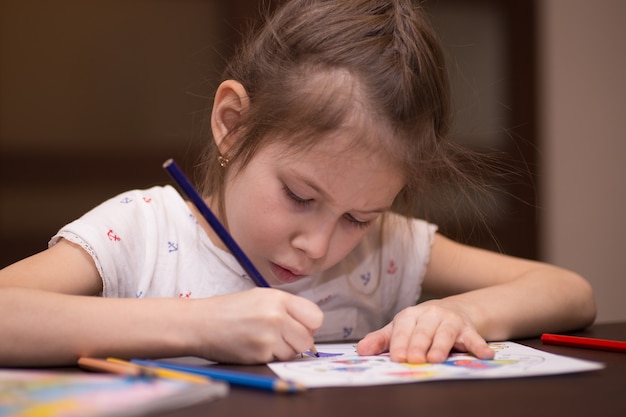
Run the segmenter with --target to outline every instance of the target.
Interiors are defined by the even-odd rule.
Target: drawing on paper
[[[603,365],[554,355],[511,342],[500,342],[489,345],[496,351],[496,357],[492,360],[482,360],[468,354],[454,352],[445,362],[438,364],[413,364],[392,362],[388,355],[384,354],[376,356],[358,356],[354,344],[340,344],[318,345],[319,359],[310,354],[300,355],[291,361],[268,364],[270,368],[282,378],[296,380],[311,387],[335,386],[373,385],[416,382],[446,379],[466,379],[507,378],[560,373],[577,372],[599,368]]]

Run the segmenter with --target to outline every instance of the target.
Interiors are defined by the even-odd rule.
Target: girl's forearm
[[[473,322],[480,334],[487,340],[503,340],[535,336],[543,332],[554,332],[570,330],[587,326],[593,323],[596,313],[596,308],[592,290],[588,282],[572,272],[553,267],[548,266],[528,272],[518,279],[505,283],[449,297],[447,300],[461,306]]]
[[[188,310],[189,300],[169,299],[113,299],[68,295],[21,288],[0,288],[0,366],[49,366],[74,364],[80,356],[155,357],[190,355]]]

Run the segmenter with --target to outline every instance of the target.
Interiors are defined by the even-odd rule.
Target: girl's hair
[[[449,87],[443,52],[419,2],[408,0],[290,0],[281,5],[240,47],[224,72],[223,79],[232,79],[242,83],[249,97],[250,106],[240,122],[231,132],[236,132],[240,136],[226,156],[232,161],[237,161],[235,170],[244,167],[258,149],[271,141],[283,140],[299,149],[313,145],[319,136],[341,129],[347,119],[360,112],[362,121],[370,126],[362,132],[383,129],[392,143],[385,143],[372,133],[364,135],[378,140],[376,152],[386,152],[395,160],[405,176],[406,184],[394,203],[393,210],[406,215],[415,214],[417,198],[430,184],[468,179],[458,165],[457,156],[463,155],[447,137],[449,125]],[[203,194],[216,196],[222,202],[225,169],[217,163],[219,151],[213,140],[209,142],[200,165],[205,176]],[[371,147],[372,141],[359,136],[354,142],[365,141]]]

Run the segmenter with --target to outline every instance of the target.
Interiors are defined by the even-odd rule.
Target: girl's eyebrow
[[[335,201],[325,190],[320,187],[313,181],[309,179],[304,177],[297,173],[293,173],[294,177],[300,181],[305,185],[311,188],[325,199],[331,202],[332,205]],[[390,210],[390,206],[385,206],[369,210],[352,210],[362,214],[380,214]]]

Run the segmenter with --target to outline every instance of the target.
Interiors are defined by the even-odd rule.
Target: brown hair
[[[356,108],[367,113],[368,119],[378,121],[393,132],[393,144],[383,144],[389,154],[396,159],[406,179],[406,184],[394,204],[393,210],[408,215],[414,213],[417,195],[433,182],[448,181],[453,177],[466,178],[454,160],[459,155],[454,144],[446,138],[449,125],[449,87],[443,52],[419,2],[406,0],[291,0],[281,5],[242,45],[223,73],[223,80],[232,79],[242,83],[249,97],[250,107],[235,130],[241,136],[227,155],[241,169],[253,156],[255,151],[271,140],[289,140],[299,147],[311,146],[320,135],[340,128]],[[217,162],[219,151],[213,141],[209,141],[200,166],[205,174],[203,194],[219,197],[223,196],[224,170]],[[350,82],[332,84],[320,89],[320,83],[343,77],[320,77],[320,75],[346,74]]]

